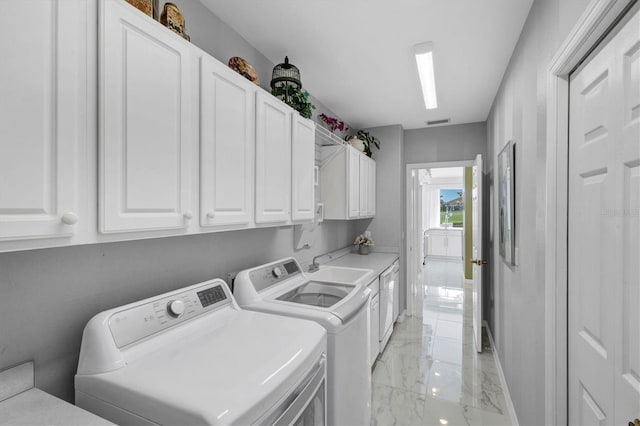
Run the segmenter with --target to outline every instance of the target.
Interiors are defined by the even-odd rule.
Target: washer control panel
[[[301,273],[300,267],[294,259],[288,259],[284,261],[266,266],[250,271],[249,276],[253,284],[256,291],[259,292],[275,284]]]
[[[231,303],[231,298],[226,289],[219,281],[205,283],[200,286],[192,287],[188,290],[168,295],[161,295],[135,306],[116,312],[110,316],[108,325],[117,347],[121,348],[165,329],[189,320],[201,314]]]

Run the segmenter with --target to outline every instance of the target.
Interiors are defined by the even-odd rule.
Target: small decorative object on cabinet
[[[333,117],[328,116],[323,113],[317,117],[328,127],[331,132],[335,133],[336,130],[344,134],[344,133],[348,132],[348,128],[343,121],[337,119]]]
[[[285,61],[275,66],[272,72],[272,79],[270,84],[272,89],[280,88],[284,89],[284,93],[285,97],[284,101],[287,102],[288,96],[288,89],[300,90],[302,86],[299,69],[295,66],[289,63],[288,57],[285,55]]]
[[[381,141],[377,138],[368,132],[363,130],[359,130],[355,137],[363,142],[364,146],[364,150],[363,150],[368,157],[372,156],[371,146],[374,145],[377,149],[381,149],[380,148]]]
[[[302,90],[302,86],[299,69],[295,66],[289,63],[288,57],[285,57],[284,63],[279,64],[274,67],[272,73],[272,79],[270,83],[272,89],[271,93],[300,113],[303,118],[311,118],[313,109],[316,107],[309,102],[309,96],[308,92]]]
[[[260,79],[255,69],[244,59],[240,57],[231,57],[229,60],[228,65],[230,68],[243,76],[255,84],[259,86],[260,84]]]
[[[365,144],[362,140],[355,136],[352,136],[352,137],[348,139],[349,144],[361,152],[365,152]]]
[[[136,8],[150,17],[153,17],[154,12],[153,1],[151,0],[126,0],[126,2],[130,4]]]
[[[174,3],[168,2],[164,5],[162,12],[160,16],[160,22],[165,26],[179,35],[189,41],[190,40],[189,36],[185,34],[185,22],[184,17],[177,6]]]
[[[354,242],[354,245],[358,245],[358,253],[361,255],[369,255],[369,247],[374,245],[374,241],[371,237],[370,231],[365,231],[365,233],[357,236]]]

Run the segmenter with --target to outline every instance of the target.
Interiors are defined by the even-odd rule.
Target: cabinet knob
[[[215,217],[215,216],[214,212],[208,212],[206,215],[207,219],[214,219]]]
[[[78,217],[75,213],[71,212],[66,212],[61,216],[61,220],[63,224],[68,225],[73,225],[77,223],[78,221]]]
[[[189,220],[190,220],[194,217],[193,216],[192,212],[188,211],[183,214],[184,219]]]

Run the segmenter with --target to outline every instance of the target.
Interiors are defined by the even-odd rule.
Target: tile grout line
[[[486,321],[483,321],[483,325],[487,332],[491,347],[495,363],[498,371],[498,375],[503,389],[503,394],[507,406],[507,410],[513,426],[519,426],[519,424],[513,403],[506,380],[501,364],[500,359],[495,346],[491,331]]]

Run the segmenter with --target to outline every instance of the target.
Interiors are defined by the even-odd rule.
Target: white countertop
[[[399,258],[398,254],[392,253],[387,253],[373,252],[367,255],[360,255],[356,253],[350,253],[329,262],[325,265],[369,269],[373,270],[375,276],[380,275],[386,269],[393,264],[394,261]]]
[[[91,413],[64,401],[36,388],[32,388],[0,403],[0,425],[66,425],[70,426],[79,425],[114,425],[111,422],[96,416]]]
[[[34,369],[33,362],[26,362],[0,372],[0,425],[66,425],[70,426],[81,425],[112,425],[114,424],[78,407],[34,387]]]

